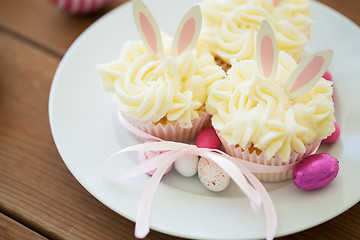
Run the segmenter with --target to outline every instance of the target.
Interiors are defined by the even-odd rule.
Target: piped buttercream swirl
[[[284,0],[274,7],[273,1],[269,0],[204,0],[201,4],[203,16],[203,26],[198,45],[208,47],[213,54],[229,64],[231,59],[235,59],[242,60],[255,58],[255,45],[257,33],[262,20],[266,19],[270,22],[274,29],[277,43],[279,50],[284,50],[296,60],[300,61],[306,44],[310,36],[310,29],[312,22],[310,15],[310,5],[308,0]]]
[[[164,47],[165,52],[164,56],[159,58],[147,52],[145,48],[141,42],[129,42],[125,44],[119,59],[109,63],[97,66],[104,88],[114,92],[113,97],[114,103],[119,107],[121,112],[132,118],[146,122],[151,122],[156,123],[162,119],[179,122],[182,126],[187,128],[192,126],[192,121],[200,117],[200,112],[204,110],[204,105],[207,99],[208,89],[212,82],[224,78],[224,73],[221,68],[217,66],[211,54],[203,49],[199,50],[187,51],[176,58],[170,55],[172,39],[166,35],[163,35]]]
[[[256,60],[233,61],[227,79],[221,80],[212,84],[206,106],[207,111],[213,115],[212,124],[219,133],[229,144],[238,145],[244,149],[254,146],[262,150],[269,159],[277,154],[285,162],[293,150],[301,153],[305,152],[305,145],[326,137],[334,131],[334,107],[332,99],[332,83],[322,79],[308,92],[294,99],[289,99],[289,95],[284,88],[285,82],[291,72],[298,64],[285,52],[281,51],[279,55],[279,68],[275,79],[266,78],[258,74]]]

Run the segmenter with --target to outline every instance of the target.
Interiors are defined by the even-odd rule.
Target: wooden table
[[[49,1],[0,0],[0,163],[0,239],[133,239],[134,223],[117,214],[98,201],[82,187],[67,169],[56,148],[50,131],[48,115],[48,98],[53,76],[62,57],[71,44],[83,30],[108,11],[125,1],[117,0],[98,13],[86,16],[71,16],[55,8]],[[336,218],[313,228],[281,239],[360,239],[360,204],[356,205]],[[360,24],[360,0],[320,0],[326,4],[352,19],[355,23]],[[156,232],[152,230],[147,239],[181,239]]]

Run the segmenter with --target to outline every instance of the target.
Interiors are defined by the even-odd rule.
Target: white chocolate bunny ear
[[[145,46],[149,52],[155,54],[153,55],[159,56],[163,54],[163,46],[160,31],[158,26],[155,20],[150,11],[146,6],[141,0],[132,0],[133,8],[133,14],[138,31],[143,42]]]
[[[290,75],[285,84],[285,89],[290,93],[290,99],[295,98],[303,94],[311,89],[321,78],[325,72],[329,65],[333,55],[333,50],[325,50],[320,52],[319,52],[312,55],[303,60],[293,71]]]
[[[261,23],[257,37],[256,42],[256,57],[258,69],[260,73],[264,76],[268,78],[274,79],[276,75],[278,67],[278,50],[275,37],[274,32],[269,22],[265,18]]]
[[[200,32],[202,19],[200,7],[197,5],[190,9],[184,16],[179,24],[174,37],[172,45],[172,55],[176,57],[187,50],[192,50],[195,46],[197,42]]]

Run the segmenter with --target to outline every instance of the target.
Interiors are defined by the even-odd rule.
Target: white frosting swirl
[[[305,152],[305,145],[326,137],[334,131],[334,108],[332,100],[332,83],[322,78],[309,92],[291,100],[284,89],[284,83],[297,64],[289,55],[282,51],[278,54],[280,62],[277,77],[273,80],[262,76],[257,72],[256,60],[245,60],[240,62],[232,61],[232,67],[229,71],[228,79],[221,80],[212,84],[206,106],[207,111],[213,115],[212,121],[214,128],[218,130],[220,135],[230,144],[237,145],[244,149],[254,146],[264,152],[267,158],[277,155],[286,162],[292,150],[301,153]]]
[[[230,59],[234,58],[240,60],[255,58],[255,45],[257,33],[261,22],[264,18],[270,22],[274,29],[278,48],[285,51],[298,61],[302,58],[302,53],[310,35],[310,28],[312,21],[310,17],[310,8],[308,0],[282,0],[279,5],[274,6],[271,0],[204,0],[201,4],[203,16],[203,26],[199,41],[199,45],[208,47],[215,56],[219,57],[225,62],[230,63]]]
[[[211,54],[204,49],[185,52],[176,58],[170,55],[171,43],[172,41],[170,37],[163,35],[164,46],[165,52],[164,57],[158,58],[147,52],[145,48],[141,42],[129,42],[125,44],[119,60],[105,64],[97,66],[104,88],[114,92],[113,99],[123,113],[138,120],[155,123],[164,118],[169,121],[178,121],[183,127],[187,128],[192,126],[192,121],[200,117],[200,111],[204,110],[203,106],[206,102],[208,91],[208,86],[215,81],[224,78],[224,73],[221,68],[217,66]]]

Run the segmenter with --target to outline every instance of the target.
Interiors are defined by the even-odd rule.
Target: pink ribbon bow
[[[149,232],[149,223],[151,206],[158,184],[168,168],[178,159],[185,154],[193,154],[211,160],[223,169],[250,200],[251,207],[254,212],[258,213],[261,207],[261,203],[263,204],[266,216],[267,230],[266,232],[267,240],[274,238],[277,226],[277,218],[274,206],[270,197],[263,185],[251,172],[265,173],[286,171],[292,169],[295,164],[291,164],[286,166],[264,166],[259,164],[255,164],[241,159],[232,157],[221,151],[216,149],[199,148],[195,145],[169,141],[164,141],[148,134],[136,128],[132,125],[119,113],[119,119],[122,125],[133,134],[138,137],[149,140],[154,140],[157,142],[144,143],[128,147],[117,152],[110,157],[105,163],[103,167],[102,174],[105,179],[111,181],[135,177],[146,173],[152,170],[155,170],[146,187],[143,193],[139,204],[136,221],[135,234],[136,238],[144,238]],[[111,177],[105,176],[104,169],[112,159],[122,153],[138,150],[165,151],[165,152],[140,164],[120,175]]]

